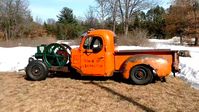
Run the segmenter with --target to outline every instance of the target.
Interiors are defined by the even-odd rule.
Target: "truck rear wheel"
[[[130,77],[131,79],[135,84],[142,85],[150,83],[153,81],[153,74],[151,70],[150,71],[149,67],[141,65],[140,65],[133,67],[130,72]]]
[[[45,80],[48,74],[48,70],[47,67],[42,61],[38,60],[33,60],[35,61],[30,62],[26,68],[26,75],[29,80],[38,81]]]

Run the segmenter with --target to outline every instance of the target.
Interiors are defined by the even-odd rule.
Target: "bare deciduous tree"
[[[5,36],[5,40],[11,39],[15,37],[20,36],[22,35],[24,30],[26,30],[26,28],[31,20],[30,11],[28,9],[28,4],[27,0],[0,0],[0,20],[1,30],[3,31]]]
[[[130,20],[134,15],[137,12],[141,10],[143,10],[148,8],[155,2],[151,0],[118,0],[119,4],[119,7],[121,20],[123,24],[123,26],[124,32],[126,36],[128,35],[129,25]]]
[[[198,24],[199,24],[198,20],[199,16],[198,18],[199,6],[199,0],[174,0],[173,2],[173,6],[177,7],[181,7],[181,9],[182,7],[181,12],[185,10],[186,9],[187,9],[186,12],[186,14],[182,14],[184,15],[179,18],[186,18],[186,21],[187,27],[183,28],[186,32],[185,31],[185,36],[187,36],[193,38],[194,36],[195,40],[195,43],[193,44],[198,45],[199,41],[198,43],[199,38],[198,36],[199,34],[198,27],[199,29]],[[178,15],[180,15],[180,13],[175,14]],[[182,42],[182,39],[181,40]]]
[[[96,0],[97,6],[96,11],[97,9],[97,14],[100,21],[100,23],[102,26],[102,28],[105,28],[105,20],[108,21],[106,20],[111,20],[111,23],[113,23],[112,27],[113,26],[112,30],[113,29],[114,32],[116,28],[116,19],[118,15],[117,16],[118,10],[118,0]]]
[[[90,6],[89,7],[89,8],[86,14],[85,15],[86,18],[85,23],[88,27],[92,28],[96,28],[98,25],[97,26],[98,22],[98,21],[96,17],[95,8]]]
[[[119,4],[118,6],[119,1],[117,0],[107,0],[108,5],[106,6],[108,6],[107,10],[108,8],[107,12],[109,12],[109,16],[112,18],[113,28],[112,28],[115,33],[116,29],[116,22],[118,14]]]
[[[96,0],[98,6],[97,7],[98,17],[102,26],[102,28],[105,28],[105,19],[107,18],[108,14],[108,7],[109,3],[108,5],[108,0]]]
[[[53,18],[49,18],[48,20],[47,18],[47,24],[48,24],[52,25],[56,23],[56,22]]]

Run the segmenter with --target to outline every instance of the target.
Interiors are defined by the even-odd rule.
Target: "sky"
[[[94,0],[29,0],[29,8],[34,19],[38,18],[37,17],[42,19],[43,21],[49,19],[47,18],[52,18],[56,20],[57,20],[57,16],[61,10],[65,7],[71,8],[73,10],[73,14],[77,17],[84,17],[84,16],[88,9],[89,5],[91,5],[95,4]]]
[[[61,10],[65,7],[71,8],[73,10],[73,14],[77,17],[80,18],[84,18],[85,15],[90,5],[91,6],[95,6],[95,0],[29,0],[29,8],[34,19],[35,20],[36,18],[40,18],[44,21],[48,19],[48,18],[52,18],[56,20],[57,20],[57,16]],[[159,0],[164,2],[160,3],[165,7],[168,7],[168,1],[170,0]]]

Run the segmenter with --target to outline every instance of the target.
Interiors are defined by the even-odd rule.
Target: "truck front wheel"
[[[42,61],[38,60],[33,60],[35,61],[30,62],[26,68],[26,73],[27,79],[35,81],[40,81],[46,79],[47,75],[48,75],[48,71],[47,67]]]
[[[150,83],[153,81],[153,74],[149,67],[141,65],[140,65],[133,67],[130,72],[130,77],[131,79],[135,84],[142,85]]]

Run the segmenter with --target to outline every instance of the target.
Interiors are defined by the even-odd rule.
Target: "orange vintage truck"
[[[33,57],[29,58],[29,63],[26,68],[26,72],[27,78],[31,79],[36,81],[43,80],[47,77],[49,72],[54,72],[58,71],[67,72],[74,71],[78,72],[82,76],[94,76],[111,77],[115,72],[119,72],[125,79],[129,79],[136,84],[140,84],[139,85],[151,83],[156,77],[163,79],[167,76],[173,72],[173,74],[179,71],[178,65],[179,63],[179,57],[177,51],[172,51],[168,49],[152,49],[146,50],[148,49],[140,50],[117,50],[115,46],[115,33],[109,30],[97,29],[99,30],[93,30],[89,31],[81,38],[81,42],[78,48],[71,49],[67,44],[61,44],[53,43],[49,45],[42,45],[37,47],[37,53]]]

